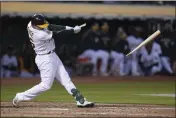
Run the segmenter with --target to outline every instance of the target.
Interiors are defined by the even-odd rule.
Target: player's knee
[[[41,82],[40,84],[41,86],[44,90],[45,91],[49,90],[49,88],[50,90],[52,85],[47,83]]]
[[[105,52],[104,55],[107,59],[108,58],[110,57],[110,54],[107,52]]]

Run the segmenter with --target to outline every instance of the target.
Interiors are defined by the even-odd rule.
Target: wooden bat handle
[[[80,25],[81,28],[86,26],[86,23],[83,23],[85,24]],[[66,29],[62,30],[55,33],[59,33],[65,30]]]

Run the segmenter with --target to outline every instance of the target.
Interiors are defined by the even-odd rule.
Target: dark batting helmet
[[[42,14],[35,14],[32,18],[31,23],[32,25],[37,26],[40,28],[47,28],[49,24],[48,23],[45,18]]]

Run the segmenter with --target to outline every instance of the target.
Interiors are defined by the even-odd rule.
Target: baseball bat
[[[145,45],[152,40],[153,40],[161,33],[160,30],[158,30],[150,36],[140,44],[134,49],[125,56],[128,56],[140,48]]]
[[[83,24],[79,26],[81,27],[81,28],[86,26],[86,23]]]

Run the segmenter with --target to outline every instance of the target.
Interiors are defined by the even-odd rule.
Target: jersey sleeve
[[[53,31],[59,31],[67,29],[66,28],[66,26],[57,25],[51,24],[49,24],[48,29],[48,30]]]
[[[58,25],[51,24],[48,26],[48,30],[53,31],[54,35],[59,34],[61,33],[66,35],[69,34],[73,34],[74,33],[74,29],[70,29],[68,30],[67,31],[66,26]]]

